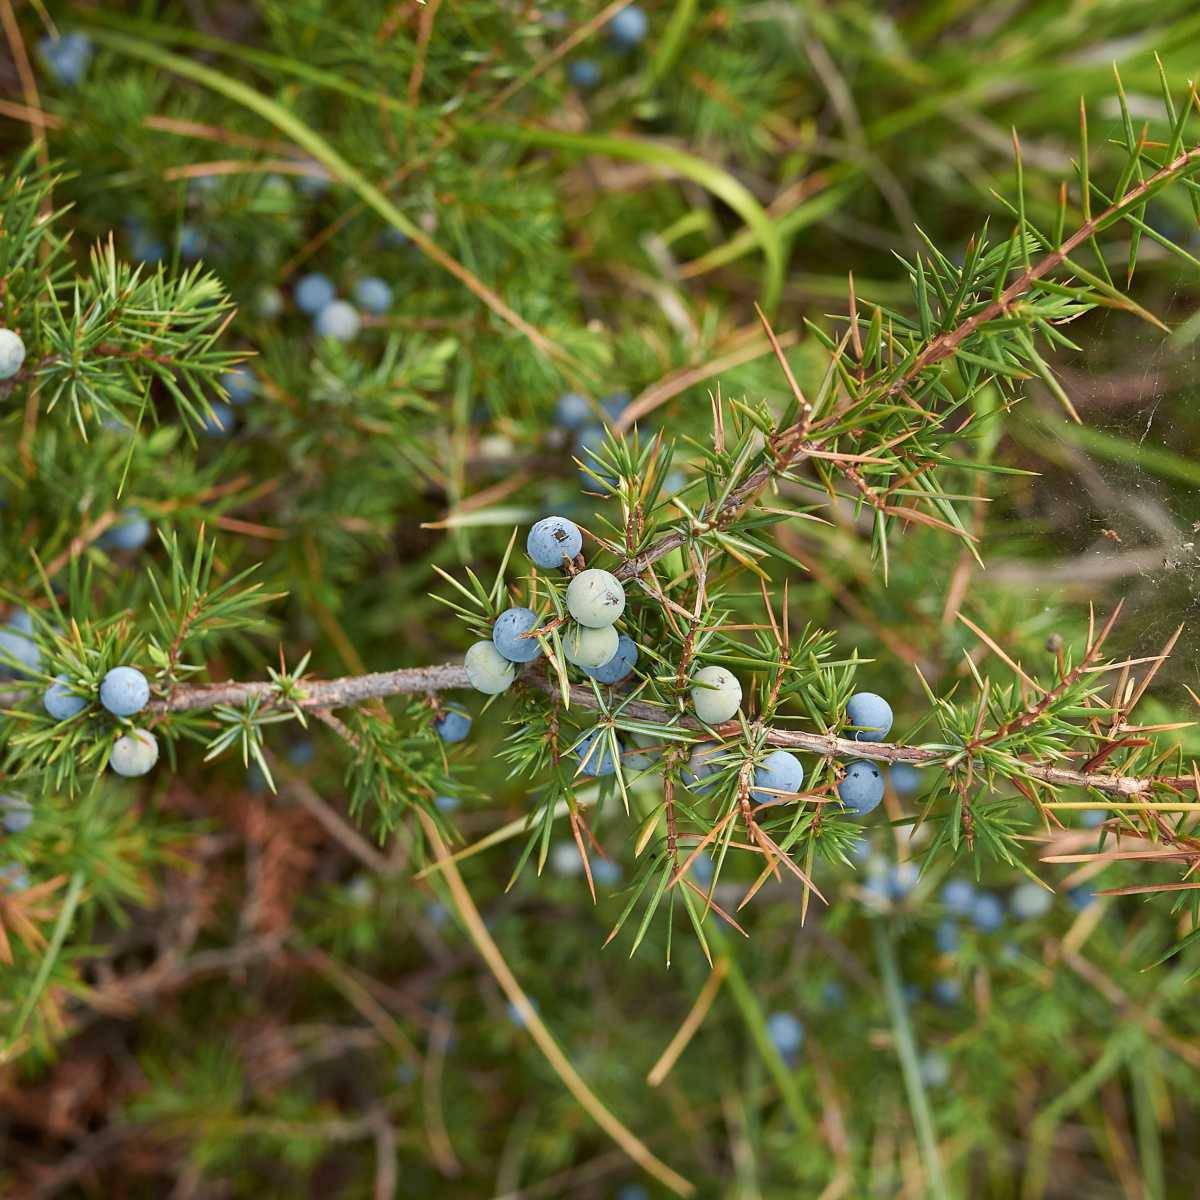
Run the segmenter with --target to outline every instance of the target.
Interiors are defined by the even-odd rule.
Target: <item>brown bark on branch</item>
[[[464,666],[457,663],[445,664],[303,683],[298,706],[305,709],[333,709],[393,695],[440,691],[469,687]],[[920,766],[936,764],[966,752],[966,747],[932,748],[880,742],[861,742],[831,734],[774,728],[766,730],[767,745],[804,751],[829,759],[847,760],[860,759]],[[1054,786],[1089,788],[1133,800],[1146,797],[1156,785],[1194,791],[1193,776],[1142,778],[1111,773],[1078,771],[1062,766],[1026,763],[1029,778]],[[219,705],[239,705],[255,697],[269,699],[277,694],[270,683],[232,683],[180,688],[166,698],[153,701],[145,711],[156,714],[201,710]],[[708,728],[695,719],[662,706],[635,700],[621,705],[623,716],[704,734]],[[522,675],[520,681],[549,695],[558,694],[559,682],[538,672],[536,666]],[[570,703],[577,708],[594,709],[600,707],[590,686],[571,685]],[[714,728],[718,734],[731,739],[739,735],[740,722],[732,721]]]

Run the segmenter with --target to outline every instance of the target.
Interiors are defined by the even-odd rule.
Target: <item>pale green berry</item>
[[[515,680],[516,674],[514,666],[497,651],[493,643],[489,640],[475,643],[466,652],[464,663],[471,686],[483,694],[498,694],[506,690]]]
[[[138,728],[116,740],[110,752],[109,765],[114,772],[125,777],[137,777],[147,774],[158,760],[159,750],[156,738],[146,730]]]
[[[582,668],[595,669],[610,661],[616,653],[619,643],[619,635],[612,625],[599,628],[590,628],[584,625],[571,624],[563,638],[564,653],[569,663]]]
[[[691,696],[697,717],[708,724],[717,724],[733,719],[741,704],[742,692],[740,683],[732,673],[723,667],[712,665],[701,668],[692,678]]]
[[[0,380],[6,380],[12,377],[20,370],[26,355],[26,349],[24,343],[19,334],[6,328],[0,328]]]
[[[593,628],[599,628],[613,625],[622,615],[625,605],[625,594],[621,582],[608,571],[593,568],[580,572],[568,586],[566,594],[567,606],[571,614],[580,624]]]

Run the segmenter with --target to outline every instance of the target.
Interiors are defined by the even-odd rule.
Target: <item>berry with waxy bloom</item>
[[[469,734],[473,720],[464,708],[456,705],[449,704],[444,706],[444,710],[434,723],[434,729],[442,741],[449,743],[455,743],[463,741]]]
[[[774,1012],[768,1017],[767,1024],[768,1034],[777,1051],[785,1058],[794,1057],[802,1047],[805,1037],[805,1029],[798,1017],[789,1012]]]
[[[582,774],[593,776],[606,776],[615,773],[615,765],[606,731],[600,728],[595,728],[585,735],[576,745],[573,752],[580,761],[581,765],[580,770]]]
[[[612,860],[593,855],[590,863],[593,880],[597,885],[613,887],[621,881],[623,874],[621,866]]]
[[[918,1068],[922,1083],[929,1088],[940,1088],[946,1086],[950,1078],[950,1065],[945,1056],[936,1051],[929,1051],[919,1059]]]
[[[383,279],[373,276],[360,278],[354,285],[353,292],[354,298],[359,307],[374,315],[383,315],[391,308],[393,301],[393,293],[391,288]]]
[[[951,1007],[959,1003],[962,997],[962,984],[956,977],[945,976],[936,980],[931,989],[935,1000],[940,1004],[947,1007]]]
[[[72,718],[87,707],[87,700],[70,690],[68,675],[59,674],[43,696],[43,708],[55,720],[63,721]]]
[[[576,392],[565,392],[558,398],[555,409],[557,422],[560,427],[569,430],[576,430],[588,423],[592,416],[591,406],[585,396]]]
[[[578,59],[571,63],[567,70],[568,76],[572,85],[582,91],[589,91],[598,86],[601,80],[601,71],[599,66],[593,59]]]
[[[1053,895],[1034,881],[1024,880],[1015,887],[1009,898],[1009,908],[1018,919],[1032,920],[1044,916],[1051,907]]]
[[[108,671],[101,682],[99,693],[100,701],[104,708],[117,717],[129,717],[143,709],[150,700],[150,687],[145,675],[138,669],[126,666],[118,666]]]
[[[798,759],[787,750],[775,750],[754,768],[754,786],[750,794],[758,804],[779,803],[800,791],[804,780],[804,768]]]
[[[72,31],[57,37],[48,35],[39,40],[38,49],[49,72],[62,85],[72,88],[77,86],[82,82],[93,55],[93,42],[84,32]]]
[[[966,916],[970,914],[976,897],[976,888],[969,880],[961,878],[952,878],[946,882],[942,889],[941,898],[944,907],[951,913],[958,916]]]
[[[151,533],[151,525],[138,508],[130,508],[108,529],[100,537],[97,544],[103,548],[122,551],[131,551],[139,549],[149,540]]]
[[[315,316],[335,299],[336,293],[334,286],[327,276],[322,273],[313,272],[304,276],[297,282],[293,294],[297,306],[305,313]]]
[[[245,364],[235,366],[221,376],[221,383],[225,390],[231,403],[241,405],[249,403],[258,392],[258,380],[253,370]]]
[[[939,953],[946,954],[954,953],[959,947],[961,939],[958,925],[953,920],[947,918],[940,920],[935,929],[935,944]]]
[[[537,566],[547,569],[561,568],[566,560],[574,559],[582,550],[582,534],[574,522],[559,516],[547,516],[533,525],[527,538],[527,554]]]
[[[717,761],[722,755],[723,747],[713,742],[703,742],[694,746],[689,755],[688,762],[682,773],[683,780],[690,790],[697,793],[702,793],[712,788],[716,781],[709,778],[723,768],[725,764]]]
[[[564,840],[556,843],[551,849],[549,856],[549,863],[555,874],[566,877],[570,877],[580,874],[583,870],[583,862],[577,846],[573,840]]]
[[[200,427],[200,432],[203,436],[214,439],[227,437],[232,433],[236,423],[236,417],[232,407],[220,400],[214,400],[210,402],[211,408],[211,414],[204,417]]]
[[[33,622],[26,611],[18,611],[5,626],[0,626],[0,678],[21,678],[40,669],[41,663],[41,653],[35,640],[29,636],[33,631]]]
[[[849,731],[849,736],[858,741],[876,742],[884,740],[893,725],[893,714],[890,704],[882,697],[872,692],[862,692],[854,694],[847,703],[846,710],[847,721],[854,728]]]
[[[318,336],[345,342],[352,341],[361,330],[361,318],[357,310],[346,301],[335,299],[321,309],[314,319],[314,330]]]
[[[20,797],[12,795],[0,795],[0,823],[8,833],[19,833],[27,829],[33,822],[33,808],[29,802]]]
[[[978,892],[973,902],[970,916],[977,929],[985,933],[997,931],[1003,924],[1005,917],[1004,905],[999,897],[989,892]]]
[[[608,27],[609,42],[613,49],[620,52],[633,49],[644,41],[648,28],[648,19],[644,11],[636,5],[630,4],[618,11],[611,20]]]
[[[863,760],[849,764],[844,776],[838,785],[838,796],[849,811],[859,816],[866,815],[875,809],[882,800],[884,792],[884,782],[882,773],[877,764]]]
[[[493,625],[492,638],[496,649],[511,662],[520,663],[531,662],[542,654],[542,647],[536,638],[523,636],[538,626],[538,616],[533,610],[521,607],[512,607],[501,613]]]

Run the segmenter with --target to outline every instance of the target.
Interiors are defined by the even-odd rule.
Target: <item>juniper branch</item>
[[[334,709],[392,695],[430,693],[469,687],[464,666],[453,662],[420,668],[408,668],[326,680],[303,680],[300,696],[286,704],[307,710]],[[963,752],[966,747],[924,747],[885,742],[862,742],[831,734],[768,727],[761,732],[767,745],[805,751],[827,759],[860,759],[931,767]],[[1197,782],[1193,776],[1139,778],[1115,773],[1080,771],[1048,764],[1025,763],[1028,777],[1050,786],[1083,788],[1132,799],[1144,798],[1155,787],[1195,790]],[[145,712],[157,715],[209,709],[219,705],[236,706],[257,698],[266,708],[280,696],[273,683],[254,681],[178,687],[165,697],[152,701]],[[631,699],[621,705],[622,716],[701,734],[713,731],[725,738],[737,737],[744,727],[736,720],[712,728],[667,707]],[[576,684],[569,687],[570,705],[596,711],[602,707],[592,688]],[[538,673],[536,668],[521,675],[522,682],[554,697],[561,694],[558,680]]]
[[[1051,270],[1067,261],[1071,253],[1116,219],[1135,207],[1160,185],[1184,172],[1189,166],[1200,161],[1200,145],[1180,153],[1174,160],[1128,190],[1124,195],[1101,212],[1087,220],[1051,253],[1025,270],[995,299],[968,318],[960,325],[933,338],[887,390],[888,397],[897,395],[922,372],[953,355],[965,339],[989,321],[1008,313],[1010,306]]]

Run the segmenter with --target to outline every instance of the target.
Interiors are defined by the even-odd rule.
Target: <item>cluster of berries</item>
[[[321,337],[330,337],[343,342],[351,341],[360,333],[362,322],[359,309],[375,315],[384,315],[390,308],[393,301],[392,289],[384,280],[373,276],[361,278],[354,284],[353,295],[358,307],[338,297],[333,282],[325,275],[315,271],[300,278],[293,291],[295,301],[300,310],[313,317],[313,330]]]
[[[736,678],[724,668],[708,665],[693,675],[692,699],[697,716],[712,726],[733,718],[741,704],[741,687]],[[755,767],[751,798],[760,805],[776,803],[801,791],[805,776],[804,767],[793,753],[785,750],[774,750]],[[874,810],[882,800],[885,788],[883,772],[875,762],[859,760],[848,765],[838,786],[838,796],[845,809],[857,816],[863,816]],[[852,695],[847,704],[847,719],[854,740],[865,742],[883,741],[892,726],[894,713],[884,698],[868,691]],[[703,782],[732,760],[722,760],[722,747],[717,743],[705,742],[693,747],[685,776],[692,790],[703,791],[713,786],[713,781]]]
[[[648,30],[648,19],[645,12],[637,5],[630,4],[618,11],[610,20],[607,29],[608,44],[613,52],[623,54],[634,50],[645,40]],[[601,67],[594,59],[582,58],[573,62],[568,69],[568,76],[572,84],[581,91],[589,91],[599,85],[602,75]]]
[[[150,684],[141,670],[125,666],[111,668],[104,676],[99,686],[99,700],[102,707],[115,717],[127,719],[144,709],[150,699]],[[159,754],[157,739],[148,730],[134,727],[116,740],[110,752],[109,764],[115,773],[127,777],[137,777],[147,774],[156,764]],[[89,706],[89,698],[74,689],[65,674],[59,674],[42,697],[44,710],[55,720],[65,721],[76,717]]]
[[[592,568],[575,573],[566,590],[566,605],[572,619],[562,638],[566,660],[599,682],[612,685],[628,676],[638,660],[637,646],[629,636],[618,633],[614,625],[624,612],[625,594],[621,582],[608,571]],[[491,641],[478,641],[466,652],[465,665],[471,686],[486,694],[497,694],[507,689],[516,678],[516,666],[534,661],[543,653],[538,614],[526,607],[513,607],[500,614],[493,626]],[[571,565],[582,550],[582,534],[577,525],[565,517],[551,516],[536,523],[528,533],[527,554],[538,567],[553,569]]]
[[[626,608],[623,584],[608,571],[591,567],[574,574],[566,590],[566,606],[572,619],[562,637],[565,659],[597,682],[611,686],[624,680],[636,666],[639,650],[634,640],[614,627]],[[464,662],[470,686],[489,696],[504,692],[516,680],[517,668],[542,656],[546,633],[533,609],[513,606],[494,621],[491,640],[479,640],[468,649]],[[689,693],[695,715],[709,727],[733,720],[741,706],[743,692],[739,681],[725,666],[704,665],[691,676]],[[576,523],[558,515],[539,520],[529,531],[525,550],[532,561],[542,569],[571,568],[582,550],[582,534]],[[755,767],[751,797],[762,806],[799,794],[805,778],[804,767],[792,752],[776,749]],[[847,766],[837,790],[844,808],[860,817],[877,808],[884,795],[884,775],[875,763],[862,759]],[[847,719],[856,741],[883,741],[893,725],[893,713],[888,701],[872,692],[859,692],[847,702]],[[584,774],[604,776],[616,771],[609,741],[598,727],[585,734],[574,748]],[[722,768],[721,745],[708,741],[693,747],[684,779],[694,791],[702,792],[714,784],[705,780]],[[469,733],[472,719],[459,705],[442,708],[434,727],[445,742],[461,742]],[[634,752],[629,765],[649,765],[648,757]]]
[[[27,612],[19,611],[0,631],[0,677],[36,675],[42,668],[41,654],[33,635],[33,620]],[[150,687],[145,675],[134,667],[118,666],[108,671],[100,682],[99,701],[103,708],[116,717],[126,720],[141,711],[150,701]],[[158,744],[154,736],[144,729],[132,728],[115,742],[110,753],[109,764],[116,773],[128,777],[144,775],[152,769],[158,758]],[[79,715],[89,706],[90,698],[74,688],[66,674],[58,674],[43,695],[43,708],[56,721],[67,721]]]

